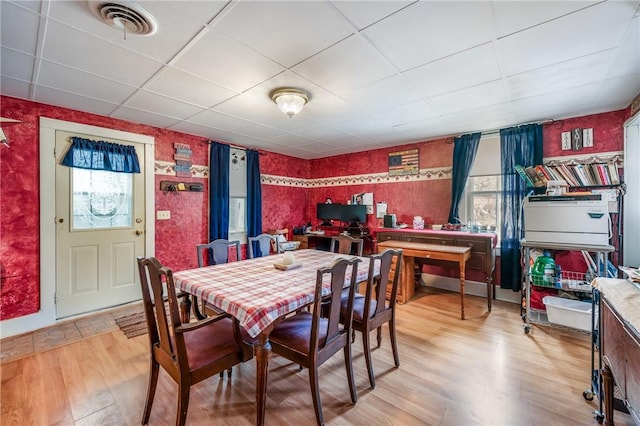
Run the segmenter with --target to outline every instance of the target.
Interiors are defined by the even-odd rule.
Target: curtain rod
[[[266,156],[269,154],[268,153],[257,149],[253,149],[237,146],[230,144],[226,144],[231,148],[232,148],[245,151],[249,150],[253,150],[257,152],[259,152],[257,153],[262,156]],[[209,140],[207,140],[202,143],[205,143],[209,145],[215,141]]]
[[[522,123],[511,126],[505,128],[517,127],[532,124],[548,125],[558,123],[562,128],[563,120],[548,119],[538,122],[534,122]],[[499,134],[502,129],[491,129],[493,130],[481,131],[481,136],[486,136],[495,134]],[[445,143],[449,144],[453,143],[456,136],[451,136],[445,139]],[[478,133],[476,132],[467,132],[463,134]],[[462,135],[457,135],[460,136]]]

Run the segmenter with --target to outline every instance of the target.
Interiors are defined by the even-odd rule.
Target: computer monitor
[[[330,221],[333,220],[341,220],[342,214],[342,204],[331,204],[317,203],[317,218],[323,221],[323,224],[331,224]]]
[[[356,225],[363,223],[366,223],[366,205],[342,205],[342,213],[341,220],[350,224],[349,226]]]

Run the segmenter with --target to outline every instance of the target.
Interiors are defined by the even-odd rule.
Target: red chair
[[[150,345],[150,372],[147,396],[142,419],[143,426],[148,423],[155,394],[160,366],[166,370],[169,375],[178,385],[178,404],[176,418],[176,425],[183,426],[186,420],[191,386],[253,357],[253,347],[243,341],[238,321],[226,315],[215,317],[192,323],[182,324],[179,312],[178,298],[176,294],[172,271],[164,266],[154,257],[146,258],[139,257],[138,262],[142,291],[142,295]]]
[[[317,424],[324,425],[321,405],[318,380],[318,368],[340,350],[344,352],[346,370],[352,402],[356,404],[357,400],[352,366],[351,347],[351,317],[356,280],[358,259],[351,260],[343,259],[338,259],[329,267],[318,270],[314,300],[312,312],[300,311],[276,325],[270,335],[272,351],[300,365],[309,369],[309,377]],[[345,280],[346,268],[352,266],[350,289],[346,298],[343,325],[340,324],[341,295]],[[331,294],[323,298],[323,279],[326,275],[330,276],[330,286]],[[326,302],[327,316],[321,317],[321,302]]]

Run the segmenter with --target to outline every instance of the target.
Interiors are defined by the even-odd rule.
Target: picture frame
[[[419,149],[411,149],[402,151],[392,152],[388,154],[388,172],[389,176],[419,175]]]

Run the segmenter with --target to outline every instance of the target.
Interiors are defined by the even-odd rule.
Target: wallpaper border
[[[418,175],[389,176],[387,172],[358,175],[353,175],[310,179],[290,177],[266,174],[261,174],[261,180],[262,184],[269,185],[308,188],[316,188],[368,184],[384,184],[410,182],[443,179],[451,179],[452,173],[452,167],[441,167],[439,168],[420,169]],[[154,166],[155,175],[176,176],[175,167],[175,162],[159,161],[155,161]],[[191,178],[208,178],[209,174],[208,167],[201,165],[193,165],[191,168]]]

